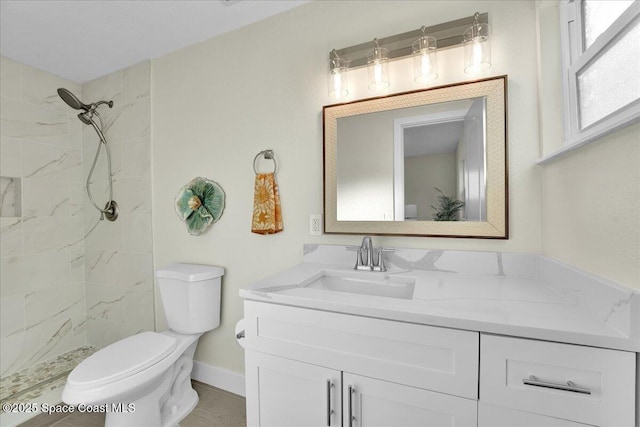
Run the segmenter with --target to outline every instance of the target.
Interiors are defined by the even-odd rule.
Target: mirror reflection
[[[325,233],[491,238],[508,239],[507,146],[507,75],[469,82],[462,82],[421,90],[327,106],[323,107],[324,167],[324,205]]]
[[[337,148],[337,220],[342,221],[484,221],[486,217],[486,96],[454,101],[337,118],[337,136],[340,143]]]

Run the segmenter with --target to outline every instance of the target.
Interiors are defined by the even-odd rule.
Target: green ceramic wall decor
[[[213,223],[219,220],[223,213],[225,202],[225,193],[217,183],[202,177],[197,177],[192,180],[180,190],[175,200],[175,208],[178,215],[182,221],[186,223],[189,234],[196,236],[201,234]]]

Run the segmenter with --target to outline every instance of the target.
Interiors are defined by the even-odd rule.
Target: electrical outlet
[[[311,214],[309,218],[309,231],[310,235],[318,236],[322,235],[322,215],[320,214]]]

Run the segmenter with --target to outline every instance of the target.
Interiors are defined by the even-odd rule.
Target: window
[[[640,120],[640,0],[568,0],[562,3],[561,29],[564,77],[565,119],[565,143],[569,145],[584,143],[602,136],[607,133]]]

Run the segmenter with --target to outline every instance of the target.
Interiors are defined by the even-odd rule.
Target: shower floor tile
[[[40,363],[36,365],[0,379],[0,402],[32,401],[47,392],[62,386],[66,381],[66,377],[70,371],[86,358],[97,351],[97,348],[90,346],[85,346],[72,351],[68,352],[49,361]]]

